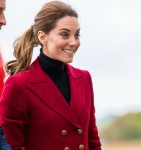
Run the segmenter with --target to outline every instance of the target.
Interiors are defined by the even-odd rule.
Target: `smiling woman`
[[[5,133],[6,137],[11,145],[13,150],[47,150],[45,149],[54,150],[68,150],[72,149],[89,150],[101,150],[101,145],[96,124],[93,91],[93,89],[91,77],[88,71],[75,68],[69,64],[73,61],[74,56],[80,45],[80,29],[77,12],[68,4],[58,1],[52,1],[47,3],[46,3],[36,16],[32,25],[29,29],[14,42],[14,55],[16,59],[8,62],[6,66],[6,71],[9,76],[5,84],[0,103],[1,120]],[[39,45],[41,46],[40,53],[36,60],[31,64],[33,48]]]
[[[69,63],[72,62],[75,52],[76,52],[80,45],[80,41],[79,36],[80,29],[78,21],[76,17],[68,16],[67,16],[58,20],[56,24],[56,27],[46,34],[45,32],[41,31],[38,32],[38,38],[40,42],[43,46],[43,53],[49,57],[56,60],[61,61],[65,63]]]

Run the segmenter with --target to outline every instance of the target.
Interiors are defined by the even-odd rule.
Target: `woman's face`
[[[45,34],[45,37],[43,41],[44,42],[40,41],[43,45],[43,53],[49,57],[53,59],[58,60],[65,63],[69,63],[73,61],[74,54],[75,54],[80,45],[80,41],[79,36],[80,29],[79,24],[77,18],[68,16],[65,17],[58,20],[55,28],[51,30],[48,34]],[[39,31],[38,36],[39,38],[40,32],[42,32],[43,31]]]

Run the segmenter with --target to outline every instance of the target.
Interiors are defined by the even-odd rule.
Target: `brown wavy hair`
[[[37,36],[38,32],[38,31],[42,31],[47,34],[55,27],[58,20],[66,16],[72,16],[78,18],[78,15],[76,11],[70,5],[60,1],[53,1],[46,3],[42,8],[37,14],[34,19],[34,22],[32,26],[19,37],[15,40],[13,44],[14,50],[13,55],[14,55],[16,59],[14,60],[12,60],[6,63],[5,68],[7,74],[11,76],[19,73],[27,68],[30,64],[32,59],[33,49],[35,47],[39,45],[43,46],[42,45],[39,41]]]

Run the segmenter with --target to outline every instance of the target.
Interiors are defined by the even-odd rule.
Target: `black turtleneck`
[[[64,63],[60,61],[55,60],[51,58],[50,58],[44,54],[43,54],[42,50],[39,56],[39,62],[42,68],[45,72],[53,81],[60,91],[65,99],[68,103],[69,105],[70,103],[70,89],[69,82],[66,71],[65,63]]]

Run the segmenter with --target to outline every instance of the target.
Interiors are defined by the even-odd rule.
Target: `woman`
[[[13,150],[19,150],[23,149],[28,150],[82,150],[101,150],[101,146],[96,125],[94,113],[95,113],[93,97],[92,81],[89,72],[75,68],[68,64],[72,62],[74,56],[80,45],[80,41],[79,37],[80,31],[80,27],[78,21],[78,16],[75,10],[72,9],[71,6],[59,1],[52,1],[45,4],[41,10],[36,16],[34,20],[34,24],[20,37],[14,42],[14,53],[16,60],[8,62],[6,67],[7,73],[11,76],[7,79],[1,101],[1,124],[4,129],[5,135]],[[41,45],[40,54],[38,58],[30,65],[32,57],[33,47],[38,45]]]

